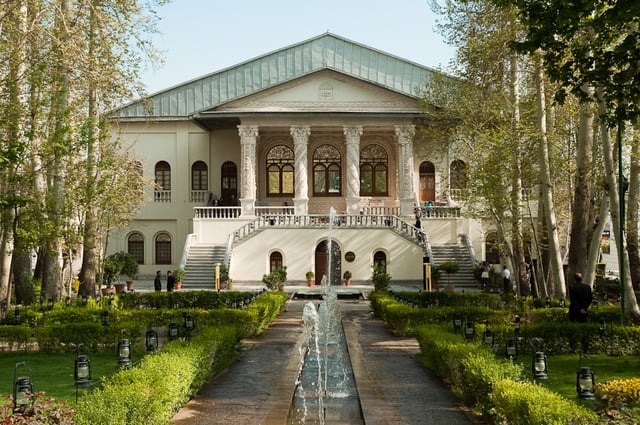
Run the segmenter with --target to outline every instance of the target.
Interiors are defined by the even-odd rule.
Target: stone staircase
[[[191,289],[196,289],[201,286],[204,289],[213,289],[215,285],[215,263],[223,263],[225,252],[225,245],[220,245],[195,245],[190,248],[185,267],[185,277],[182,285],[187,286]]]
[[[432,244],[431,249],[432,255],[431,264],[436,265],[440,264],[446,261],[456,261],[459,265],[459,271],[448,276],[447,273],[441,272],[440,283],[442,287],[450,283],[455,286],[456,290],[465,289],[471,289],[476,290],[477,286],[473,275],[474,267],[474,261],[469,255],[467,249],[457,244]]]

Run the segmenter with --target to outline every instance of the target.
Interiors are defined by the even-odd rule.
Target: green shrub
[[[594,423],[597,418],[594,413],[572,402],[565,399],[543,387],[532,383],[515,382],[505,378],[494,383],[492,397],[496,413],[496,422],[500,424],[539,425],[565,425],[573,423],[578,424]]]

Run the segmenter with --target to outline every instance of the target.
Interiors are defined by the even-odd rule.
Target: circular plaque
[[[346,252],[345,256],[345,260],[348,262],[353,262],[355,259],[355,253],[351,251],[347,252]]]

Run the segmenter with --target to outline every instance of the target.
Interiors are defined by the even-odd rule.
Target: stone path
[[[396,337],[388,331],[383,322],[373,317],[367,301],[340,301],[342,316],[365,425],[434,424],[459,425],[480,424],[459,402],[438,379],[431,375],[416,358],[419,348],[415,339]],[[287,303],[287,308],[262,335],[244,342],[244,349],[239,360],[222,374],[207,384],[200,393],[174,416],[172,423],[178,425],[286,425],[288,412],[294,392],[300,365],[300,348],[302,344],[302,308],[307,301],[294,300]],[[326,425],[345,425],[349,422],[333,422],[325,421]]]

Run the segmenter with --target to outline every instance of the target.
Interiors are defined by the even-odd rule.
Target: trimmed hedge
[[[452,324],[417,324],[413,329],[422,351],[421,359],[425,365],[440,377],[451,384],[453,392],[466,404],[475,408],[499,424],[538,425],[564,425],[572,423],[592,423],[598,418],[594,413],[534,383],[523,382],[524,371],[522,367],[502,358],[497,357],[491,348],[477,341],[464,342],[459,334],[452,333]],[[400,301],[396,301],[389,293],[377,292],[370,297],[374,312],[383,318],[390,318],[401,327],[395,331],[402,333],[408,326],[396,316],[403,311],[416,319],[415,309],[399,307]],[[507,326],[503,324],[490,327],[495,332]],[[463,311],[472,312],[471,307],[462,307]]]

